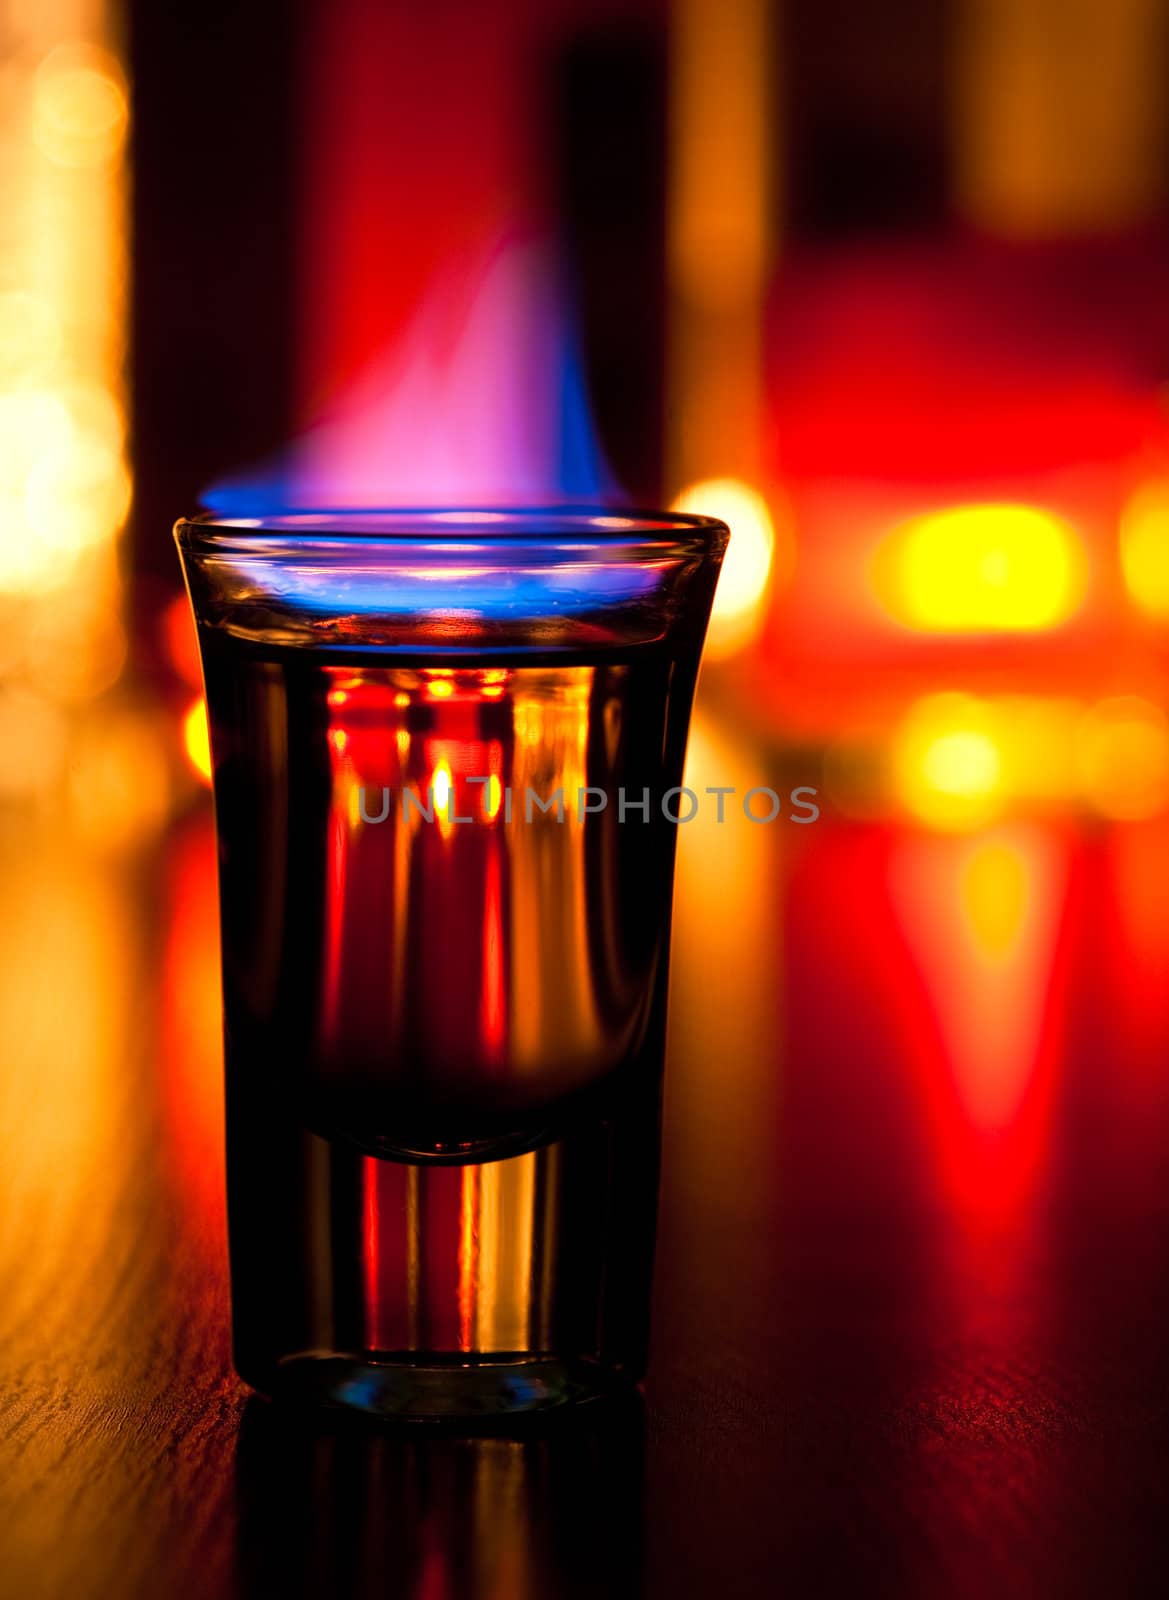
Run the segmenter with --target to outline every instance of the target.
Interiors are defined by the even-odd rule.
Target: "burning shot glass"
[[[410,1419],[458,1419],[540,1411],[621,1390],[644,1375],[655,1220],[672,878],[684,752],[696,673],[727,530],[706,517],[561,513],[324,513],[181,521],[175,530],[198,627],[211,724],[220,878],[234,1355],[239,1374],[258,1391]]]

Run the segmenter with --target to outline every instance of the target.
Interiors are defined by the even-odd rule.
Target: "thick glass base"
[[[306,1353],[281,1360],[270,1382],[254,1385],[277,1400],[338,1408],[373,1416],[425,1424],[473,1422],[530,1416],[630,1395],[636,1385],[618,1372],[587,1361],[566,1362],[553,1356],[492,1354],[481,1358],[424,1353],[368,1357],[317,1353]]]
[[[348,1141],[327,1139],[297,1123],[295,1102],[254,1095],[258,1073],[229,1080],[229,1190],[235,1363],[241,1377],[264,1395],[339,1411],[419,1422],[484,1422],[558,1412],[633,1389],[645,1371],[658,1159],[660,1074],[649,1070],[618,1085],[602,1120],[584,1117],[561,1137],[524,1154],[460,1164],[399,1162],[367,1154]]]

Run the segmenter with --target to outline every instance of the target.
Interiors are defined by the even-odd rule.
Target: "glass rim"
[[[180,547],[193,553],[245,549],[257,555],[270,547],[275,554],[282,541],[311,540],[315,545],[431,542],[439,546],[499,546],[510,540],[533,545],[578,541],[601,550],[630,544],[657,547],[664,543],[704,551],[731,532],[721,519],[706,514],[582,505],[554,505],[508,508],[375,507],[371,508],[284,508],[258,517],[205,510],[177,520],[173,532]]]

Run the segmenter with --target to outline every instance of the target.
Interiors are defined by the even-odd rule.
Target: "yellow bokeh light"
[[[1169,479],[1158,479],[1141,486],[1132,496],[1121,517],[1119,537],[1122,569],[1127,587],[1132,598],[1141,609],[1153,617],[1169,619]]]
[[[14,386],[39,377],[47,367],[51,367],[61,349],[61,332],[59,320],[52,306],[40,295],[18,291],[0,294],[0,383]]]
[[[993,739],[986,733],[971,731],[958,731],[938,736],[923,752],[921,764],[922,776],[933,791],[940,795],[963,797],[982,796],[993,792],[1001,776],[1001,758]]]
[[[74,578],[73,560],[67,552],[54,553],[31,537],[24,515],[23,496],[17,497],[0,490],[0,592],[34,597],[45,596],[60,590]]]
[[[442,760],[436,765],[433,777],[432,786],[435,805],[437,809],[444,811],[448,808],[452,786],[452,776],[449,762]]]
[[[63,405],[73,431],[71,437],[89,441],[113,451],[121,451],[125,444],[126,425],[123,404],[108,383],[75,378],[55,384],[55,392]]]
[[[744,482],[730,477],[707,479],[688,487],[672,503],[674,512],[712,515],[724,521],[732,532],[718,584],[706,646],[707,657],[719,660],[742,650],[758,636],[765,618],[771,577],[776,563],[777,531],[764,496]]]
[[[911,519],[894,530],[880,545],[871,574],[877,599],[892,618],[914,631],[963,633],[1039,631],[1055,627],[1071,618],[1081,606],[1088,581],[1087,561],[1080,537],[1070,523],[1046,510],[1019,504],[986,504],[953,507]]]
[[[183,718],[182,731],[184,748],[191,764],[202,780],[209,783],[212,776],[212,762],[207,711],[204,699],[200,696],[190,706]]]
[[[44,699],[72,706],[74,718],[100,716],[95,700],[119,678],[126,655],[117,538],[129,504],[130,478],[125,459],[125,381],[128,244],[125,137],[128,121],[128,87],[118,55],[119,12],[105,4],[83,7],[24,3],[8,8],[0,89],[0,168],[5,174],[5,206],[0,255],[0,598],[16,599],[5,615],[6,648],[0,649],[0,685],[27,683]]]
[[[1084,713],[1077,731],[1075,752],[1077,773],[1084,798],[1099,814],[1115,820],[1140,820],[1160,813],[1169,801],[1169,722],[1160,708],[1136,696],[1120,696],[1099,702]]]
[[[1003,797],[1003,760],[991,706],[973,696],[957,693],[944,693],[921,698],[910,710],[897,733],[894,750],[894,772],[899,797],[911,813],[934,826],[959,830],[981,826],[999,811]]]
[[[130,476],[118,452],[95,440],[76,437],[69,444],[44,452],[28,473],[25,485],[25,511],[29,532],[52,551],[73,552],[104,541],[121,528],[130,505]]]
[[[119,64],[109,53],[88,45],[65,44],[52,51],[39,66],[35,77],[32,113],[32,135],[37,146],[52,162],[65,167],[91,167],[107,165],[119,155],[125,136],[128,118],[127,98]]]
[[[1004,811],[1066,811],[1080,804],[1110,820],[1131,821],[1157,816],[1169,809],[1169,717],[1159,705],[1138,696],[1115,696],[1090,704],[1063,697],[1004,695],[982,698],[960,693],[944,693],[919,699],[909,710],[894,735],[889,773],[896,800],[918,819],[943,829],[978,829]],[[847,810],[851,794],[846,791],[842,808]]]
[[[443,758],[436,763],[431,784],[431,791],[437,824],[442,838],[448,838],[453,830],[454,824],[451,815],[452,808],[453,782],[452,770],[449,761]]]
[[[90,383],[61,383],[54,392],[18,392],[0,396],[0,494],[6,513],[0,533],[0,586],[16,592],[43,593],[81,582],[76,557],[93,550],[108,579],[116,572],[103,558],[123,524],[130,504],[131,479],[123,454],[124,422],[120,406],[107,388]],[[104,609],[99,602],[98,571],[91,565],[87,572],[91,613],[99,619]]]
[[[21,489],[29,471],[44,454],[68,446],[73,436],[68,410],[59,395],[50,391],[21,389],[0,394],[0,483]]]
[[[1006,960],[1015,948],[1024,922],[1030,887],[1026,858],[1018,847],[996,839],[977,844],[964,865],[960,882],[961,905],[976,946],[989,961]]]

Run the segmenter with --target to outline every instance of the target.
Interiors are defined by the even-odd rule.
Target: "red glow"
[[[421,1331],[408,1320],[408,1309],[416,1299],[409,1289],[411,1269],[410,1244],[412,1227],[417,1225],[412,1199],[419,1181],[416,1169],[370,1157],[361,1158],[361,1249],[363,1306],[366,1323],[365,1342],[371,1347],[385,1350],[415,1348],[421,1343]]]
[[[1005,828],[996,842],[1016,855],[1021,880],[1014,911],[996,926],[975,932],[965,885],[979,843],[894,827],[837,829],[829,825],[804,844],[788,907],[793,962],[791,1049],[820,1075],[805,1088],[819,1109],[802,1113],[829,1118],[848,1174],[838,1180],[855,1194],[869,1181],[912,1195],[970,1242],[997,1249],[1012,1232],[1029,1226],[1054,1137],[1052,1121],[1070,978],[1069,941],[1076,928],[1078,848],[1063,829]],[[825,1169],[821,1183],[832,1186],[833,1172]]]
[[[1021,827],[970,840],[907,835],[889,861],[893,906],[923,987],[923,1012],[933,1026],[929,1050],[917,1056],[923,1105],[928,1107],[939,1176],[963,1218],[989,1225],[1016,1219],[1037,1174],[1050,1138],[1052,1033],[1060,1017],[1054,985],[1056,952],[1066,891],[1066,846],[1058,835]],[[999,928],[990,933],[980,930],[970,880],[991,851],[1000,851],[1020,876],[1015,895],[1000,882],[987,884],[986,899]]]
[[[397,705],[399,690],[352,674],[329,692],[329,749],[334,799],[325,875],[325,955],[320,1027],[331,1048],[359,1055],[380,1055],[410,1024],[416,994],[420,1011],[432,1018],[436,1048],[459,1060],[471,1053],[488,1065],[498,1059],[507,1028],[508,980],[504,930],[507,887],[502,843],[488,816],[499,791],[467,780],[501,773],[500,742],[481,736],[482,701],[462,688],[441,704],[442,737],[410,731],[411,707]],[[401,795],[409,788],[422,808],[432,790],[436,821],[427,825],[416,810],[404,821]],[[358,787],[366,789],[368,814],[380,813],[383,789],[390,791],[385,823],[363,823],[358,816]],[[461,825],[456,817],[475,817],[478,825]],[[378,940],[369,939],[370,927],[383,930]]]
[[[460,1169],[460,1223],[458,1257],[458,1276],[459,1348],[468,1352],[475,1347],[474,1313],[479,1272],[479,1224],[480,1170],[473,1165]]]
[[[203,1223],[209,1250],[219,1254],[225,1223],[223,1152],[222,1031],[216,855],[212,818],[205,810],[171,840],[167,877],[168,890],[162,975],[162,1060],[165,1065],[163,1084],[167,1124],[183,1195]]]
[[[1068,1097],[1074,1126],[1090,1126],[1102,1152],[1098,1174],[1075,1173],[1077,1184],[1099,1183],[1131,1218],[1149,1217],[1163,1204],[1165,1133],[1169,1112],[1169,901],[1164,892],[1164,865],[1169,839],[1169,819],[1163,816],[1151,821],[1117,826],[1086,846],[1077,972],[1067,995],[1069,1048],[1075,1093]]]
[[[793,583],[776,596],[757,656],[745,666],[749,697],[794,739],[830,739],[850,722],[886,723],[907,698],[931,689],[1021,683],[1031,691],[1099,695],[1099,662],[1108,660],[1111,681],[1155,699],[1164,687],[1165,666],[1133,619],[1119,576],[1115,541],[1120,516],[1136,485],[1157,474],[1168,450],[1164,408],[1149,353],[1169,342],[1169,319],[1162,287],[1164,242],[1156,238],[1025,245],[961,237],[927,244],[905,242],[789,255],[777,286],[771,325],[770,454],[765,473],[785,486],[799,548]],[[1076,609],[1054,628],[996,634],[913,631],[890,616],[875,591],[874,563],[893,528],[940,512],[1005,502],[1063,519],[1083,553],[1085,587]]]
[[[497,1059],[502,1055],[506,1029],[506,1002],[504,956],[504,929],[502,907],[501,866],[498,853],[493,851],[488,860],[483,915],[483,966],[480,1013],[482,1033],[486,1050]]]
[[[445,7],[388,7],[371,0],[319,5],[305,58],[307,126],[302,262],[305,303],[299,322],[305,363],[301,387],[309,416],[323,398],[346,391],[375,356],[398,343],[423,295],[446,264],[462,258],[526,211],[539,191],[532,179],[533,143],[527,137],[531,83],[519,35],[530,23],[522,7],[462,7],[454,19]],[[394,71],[387,63],[408,63],[411,69]]]
[[[341,997],[341,986],[349,829],[344,815],[339,811],[330,819],[328,877],[325,907],[325,948],[323,1008],[325,1029],[329,1034],[338,1026]],[[338,780],[334,766],[334,784]]]
[[[907,839],[892,863],[894,902],[934,1004],[934,1013],[952,1063],[956,1092],[974,1127],[992,1133],[1010,1127],[1017,1115],[1034,1065],[1058,906],[1054,862],[1034,837],[1013,837],[1008,844],[996,835],[991,843],[925,836]],[[979,858],[997,849],[1014,858],[1024,879],[1018,907],[1006,907],[1007,926],[994,949],[980,933],[963,880],[977,870]],[[1000,907],[1008,892],[996,885]]]
[[[789,265],[775,306],[775,443],[785,474],[927,481],[972,475],[1007,477],[1124,459],[1164,430],[1156,384],[1149,379],[1147,352],[1169,340],[1163,283],[1163,249],[1158,241],[1027,247],[968,238],[938,245],[901,244],[818,254]]]
[[[201,689],[202,681],[197,636],[188,596],[183,592],[175,596],[167,605],[162,615],[162,635],[167,658],[179,677],[192,689]]]
[[[372,1348],[389,1348],[385,1342],[386,1330],[382,1327],[381,1312],[384,1271],[380,1248],[378,1168],[381,1163],[375,1158],[363,1157],[361,1165],[362,1205],[362,1246],[364,1305],[367,1331],[366,1340]]]
[[[1162,816],[1151,821],[1125,825],[1111,830],[1102,845],[1107,854],[1107,882],[1100,918],[1107,977],[1115,1002],[1110,1015],[1117,1032],[1116,1052],[1134,1063],[1136,1079],[1168,1081],[1163,1042],[1169,1034],[1169,898],[1165,893],[1164,868],[1169,856],[1169,818]]]

